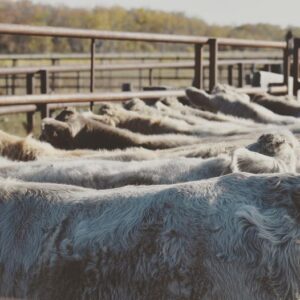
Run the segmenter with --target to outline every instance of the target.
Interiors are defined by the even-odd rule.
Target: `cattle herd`
[[[66,108],[55,117],[43,119],[39,140],[30,136],[22,138],[0,131],[0,297],[24,299],[62,300],[97,299],[166,299],[249,300],[300,299],[300,178],[297,174],[300,169],[300,103],[288,97],[277,97],[266,94],[248,96],[229,86],[219,85],[210,93],[189,87],[184,98],[154,99],[148,102],[136,99],[121,103],[102,103],[97,112],[77,112],[71,108]]]

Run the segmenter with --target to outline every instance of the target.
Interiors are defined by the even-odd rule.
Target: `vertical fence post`
[[[294,96],[297,96],[299,87],[299,56],[300,40],[299,38],[295,38],[294,40],[293,59],[293,90]]]
[[[242,63],[238,63],[238,87],[243,87],[244,73],[244,67]]]
[[[123,92],[126,92],[133,91],[133,88],[131,83],[123,83],[122,86],[122,88],[121,88]]]
[[[54,72],[52,72],[51,77],[51,90],[54,91],[55,89],[55,79],[56,73]],[[52,58],[51,61],[51,65],[54,66],[56,65],[58,60],[54,58]]]
[[[203,89],[203,44],[195,44],[194,49],[194,54],[195,52],[194,59],[194,73],[193,86],[199,89]]]
[[[142,78],[143,74],[141,69],[139,69],[138,72],[139,84],[138,82],[139,88],[140,91],[142,88]]]
[[[78,71],[77,74],[76,81],[77,89],[77,93],[80,93],[80,71]]]
[[[293,36],[291,31],[287,31],[289,32],[286,35],[286,46],[284,50],[283,51],[283,68],[284,84],[287,88],[287,93],[289,93],[289,77],[291,73],[291,59],[290,55],[293,47]]]
[[[33,73],[30,73],[26,74],[26,93],[29,95],[34,94],[35,86],[35,74]],[[27,133],[31,133],[33,131],[34,123],[34,112],[27,112],[26,117],[27,121],[26,128]]]
[[[9,95],[9,79],[8,75],[5,75],[5,83],[6,95]]]
[[[13,74],[11,78],[12,86],[11,84],[11,89],[12,95],[15,95],[16,91],[16,86],[15,88],[16,82],[16,75]],[[12,66],[15,67],[17,66],[17,59],[13,59],[12,62]]]
[[[153,82],[153,70],[151,67],[149,70],[149,86],[152,86]]]
[[[91,39],[91,46],[90,53],[91,51],[90,64],[91,64],[90,71],[90,92],[92,93],[94,92],[95,82],[95,39]],[[90,109],[92,112],[94,103],[92,102],[90,102]]]
[[[209,91],[212,91],[215,86],[216,86],[218,79],[218,43],[217,39],[210,39],[208,40],[209,48]]]
[[[233,84],[233,65],[228,65],[228,84],[232,86]]]
[[[48,94],[49,89],[48,72],[47,70],[42,70],[38,73],[40,73],[40,90],[41,94]],[[39,109],[41,113],[41,119],[45,118],[50,116],[48,106],[47,104],[41,104],[39,107]]]
[[[26,93],[29,95],[34,94],[35,86],[35,74],[33,73],[30,73],[26,74]]]

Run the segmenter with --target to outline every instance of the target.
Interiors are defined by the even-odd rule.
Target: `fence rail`
[[[149,86],[158,85],[163,81],[167,85],[175,85],[184,81],[187,86],[192,80],[192,71],[194,67],[194,61],[160,62],[120,63],[116,64],[95,64],[94,70],[101,73],[95,75],[95,89],[104,89],[104,85],[107,80],[109,84],[105,86],[107,90],[113,90],[117,87],[119,89],[123,82],[118,82],[121,80],[138,84],[139,89],[143,88],[141,84],[146,82]],[[12,67],[0,68],[0,76],[4,82],[0,87],[4,88],[7,94],[15,94],[17,90],[26,89],[26,85],[23,78],[21,84],[19,79],[21,75],[34,74],[38,74],[43,71],[47,72],[47,76],[49,76],[50,86],[52,92],[62,88],[79,92],[86,87],[86,73],[90,71],[90,66],[86,64],[77,65],[74,64],[70,65],[43,66],[31,67]],[[282,62],[276,59],[224,59],[217,62],[220,71],[227,69],[226,72],[220,72],[221,81],[233,85],[234,79],[239,87],[243,87],[244,78],[247,71],[249,75],[255,69],[262,66],[266,70],[275,69],[282,70]],[[139,71],[137,72],[131,72],[123,75],[121,74],[114,75],[118,71]],[[203,67],[206,71],[209,66],[208,61],[203,61]],[[172,73],[164,73],[168,70],[173,70]],[[235,78],[232,70],[235,66]],[[182,70],[189,70],[189,72],[182,73]],[[209,79],[205,76],[204,80]],[[155,74],[154,71],[160,71]]]
[[[21,35],[47,37],[77,38],[90,40],[89,67],[85,66],[50,66],[46,68],[36,68],[28,69],[24,68],[0,70],[0,74],[17,76],[21,71],[26,74],[27,94],[33,94],[35,90],[34,85],[34,76],[38,71],[40,78],[40,90],[41,94],[49,94],[48,73],[83,71],[89,71],[89,88],[90,94],[54,95],[34,95],[20,96],[0,97],[0,105],[11,105],[15,104],[24,105],[37,105],[42,117],[47,116],[48,112],[47,103],[72,102],[91,102],[91,108],[94,101],[112,101],[116,99],[122,100],[129,97],[152,97],[154,92],[142,93],[143,92],[99,94],[95,92],[96,70],[125,70],[134,69],[141,70],[147,68],[152,71],[155,68],[175,68],[179,69],[188,68],[193,69],[193,85],[199,88],[203,88],[204,80],[204,68],[208,69],[209,77],[209,90],[213,89],[219,79],[219,66],[231,66],[237,64],[238,68],[239,76],[243,76],[243,64],[282,64],[284,79],[280,88],[284,90],[288,90],[291,60],[290,55],[291,53],[289,39],[283,42],[224,38],[217,38],[193,36],[164,34],[133,32],[118,32],[94,30],[65,28],[57,27],[43,27],[13,24],[0,24],[0,34]],[[114,64],[109,67],[96,64],[95,42],[97,39],[106,40],[129,41],[167,43],[174,43],[194,45],[194,50],[193,61],[183,62],[177,62],[172,65],[164,63],[156,64],[145,63],[140,66],[136,64],[129,64],[122,66]],[[281,60],[276,59],[272,61],[265,59],[241,60],[238,62],[234,59],[220,60],[221,53],[220,49],[226,47],[235,49],[267,49],[281,52]],[[167,91],[161,95],[168,95],[171,93],[182,95],[182,91]],[[239,80],[239,86],[243,86],[243,82]],[[208,53],[203,50],[208,48]],[[12,61],[16,66],[16,60]],[[228,72],[233,71],[228,68]]]

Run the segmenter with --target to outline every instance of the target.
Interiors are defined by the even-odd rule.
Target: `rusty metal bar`
[[[6,95],[10,94],[9,93],[9,80],[8,75],[5,75],[5,83]]]
[[[165,53],[157,52],[146,52],[130,53],[126,52],[120,53],[111,53],[96,53],[95,58],[100,60],[106,60],[110,59],[119,60],[135,60],[140,59],[147,58],[147,60],[176,59],[178,56],[181,59],[194,59],[194,53],[186,52],[163,52]],[[0,54],[0,60],[11,60],[15,59],[20,60],[64,60],[90,60],[90,53],[68,53],[64,54],[52,53],[48,53],[46,54]],[[241,52],[239,51],[219,51],[219,59],[242,59],[246,57],[248,59],[263,59],[272,57],[273,59],[277,59],[281,60],[282,57],[280,49],[276,50],[275,48],[274,52],[268,52],[246,51]],[[204,57],[208,57],[208,53],[204,53]]]
[[[27,112],[26,115],[26,129],[27,133],[31,133],[33,131],[34,127],[34,116],[35,110],[33,111]]]
[[[5,24],[1,23],[0,26],[0,33],[3,34],[19,35],[42,36],[61,37],[76,38],[97,39],[116,40],[137,41],[152,42],[175,43],[193,44],[196,43],[206,43],[208,39],[207,37],[189,36],[181,35],[161,34],[130,32],[104,31],[97,30],[77,29],[60,27],[56,27],[42,26],[44,27],[26,25],[12,24]]]
[[[90,91],[91,93],[94,92],[95,84],[95,39],[93,39],[95,38],[91,39],[91,46],[90,51],[91,55],[90,62]],[[90,102],[90,109],[92,112],[93,108],[93,102]]]
[[[286,85],[289,89],[289,78],[291,71],[291,61],[290,54],[290,50],[288,47],[283,50],[283,67],[284,85]]]
[[[42,70],[38,73],[40,74],[40,92],[43,94],[47,94],[49,91],[49,86],[48,75],[48,71],[46,70]]]
[[[299,56],[300,40],[299,38],[295,38],[294,41],[293,60],[293,92],[295,96],[297,96],[299,87],[299,74],[300,76],[299,69]]]
[[[237,47],[264,48],[283,49],[286,47],[286,43],[284,42],[271,41],[253,40],[242,39],[226,38],[218,38],[219,45],[230,46]]]
[[[193,86],[197,88],[202,89],[203,87],[203,45],[201,44],[195,44],[194,49],[195,53],[194,64],[194,73]]]
[[[78,71],[75,73],[77,74],[76,78],[77,92],[80,93],[80,72]]]
[[[34,94],[35,86],[35,74],[33,73],[28,73],[26,76],[26,92],[29,96],[30,95]]]
[[[152,86],[153,82],[153,70],[151,67],[149,70],[149,86]]]
[[[195,63],[191,61],[184,61],[182,62],[160,63],[129,64],[115,64],[99,65],[95,65],[95,71],[111,71],[132,70],[157,69],[172,69],[177,68],[186,69],[190,69],[195,67]],[[82,71],[89,71],[91,66],[85,65],[62,65],[60,66],[55,66],[29,67],[4,68],[0,68],[0,75],[17,74],[36,73],[40,71],[41,69],[46,70],[50,73],[55,72],[59,73],[64,73]],[[219,60],[218,63],[219,66],[225,66],[233,64],[243,63],[245,65],[249,64],[250,65],[254,63],[258,65],[263,64],[268,64],[272,65],[278,64],[278,60],[249,60],[246,59],[242,60]],[[207,61],[203,61],[203,67],[207,67],[209,65]]]
[[[0,26],[0,33],[3,34],[22,35],[41,36],[61,37],[97,39],[120,40],[140,41],[151,42],[176,43],[194,44],[198,43],[203,44],[207,43],[209,38],[207,37],[189,36],[181,35],[161,34],[130,32],[102,31],[97,30],[77,29],[57,27],[50,27],[46,26],[42,27],[36,26],[13,24],[2,24]],[[286,44],[285,42],[281,42],[237,39],[227,38],[222,38],[218,40],[220,45],[224,45],[238,47],[272,48],[277,49],[281,49],[285,48]]]
[[[185,96],[185,90],[168,90],[166,91],[151,91],[129,92],[105,93],[98,93],[76,94],[62,94],[40,95],[11,96],[0,96],[0,106],[14,105],[37,104],[54,103],[59,106],[63,103],[89,103],[92,99],[94,102],[113,101],[125,101],[134,98],[149,99],[166,97],[171,96],[177,97],[181,97]],[[252,93],[267,92],[269,89],[259,88],[241,88],[237,90],[247,93]],[[277,87],[277,89],[283,90],[283,87]],[[51,107],[53,106],[49,104]]]
[[[218,40],[216,39],[211,39],[208,41],[209,47],[209,91],[212,91],[216,84],[217,84],[218,80]]]
[[[238,87],[241,87],[239,88],[243,87],[244,77],[244,67],[242,63],[239,63],[238,66]]]
[[[17,113],[33,113],[36,111],[37,107],[36,105],[15,105],[11,106],[6,106],[0,107],[0,115],[12,114]]]
[[[233,85],[233,65],[229,65],[228,68],[228,83],[229,85]]]
[[[95,39],[92,39],[91,42],[91,47],[90,52],[91,50],[90,68],[90,92],[94,92],[95,82]]]
[[[286,33],[286,46],[283,50],[283,72],[284,80],[283,84],[286,85],[287,89],[288,92],[289,90],[289,86],[290,86],[289,82],[289,78],[291,73],[291,54],[293,50],[293,35],[291,31],[288,31],[287,35]]]
[[[15,75],[12,75],[11,80],[12,84],[11,85],[11,92],[13,96],[15,93],[15,89],[16,77]],[[12,62],[12,67],[16,67],[17,65],[17,59],[13,59]]]
[[[34,73],[30,73],[26,75],[26,91],[28,95],[30,95],[34,94],[35,88],[35,75]],[[34,112],[30,111],[26,113],[26,121],[27,121],[26,125],[26,129],[27,133],[31,133],[34,127]]]
[[[148,99],[166,97],[170,96],[179,97],[185,96],[185,92],[182,90],[170,90],[166,91],[153,91],[149,92],[144,91],[138,92],[127,92],[105,93],[97,93],[75,94],[62,94],[40,95],[11,96],[0,96],[0,105],[2,106],[9,105],[13,104],[13,105],[36,104],[55,103],[90,102],[91,100],[95,102],[98,101],[100,102],[105,101],[121,101],[128,100],[134,98]]]
[[[133,88],[131,83],[123,83],[121,89],[123,92],[128,92],[133,91]]]
[[[48,94],[49,88],[48,71],[46,70],[42,70],[39,72],[40,76],[40,90],[41,94]],[[48,117],[49,117],[49,111],[47,105],[48,104],[42,104],[38,107],[41,114],[41,119]]]

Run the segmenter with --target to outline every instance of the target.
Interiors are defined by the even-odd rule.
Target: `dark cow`
[[[135,133],[128,130],[113,127],[89,118],[70,109],[66,109],[59,114],[55,119],[49,118],[43,119],[42,132],[40,139],[48,142],[57,148],[70,149],[82,148],[95,149],[125,149],[125,148],[138,146],[150,149],[161,149],[168,148],[200,142],[199,138],[180,135],[144,135]]]

